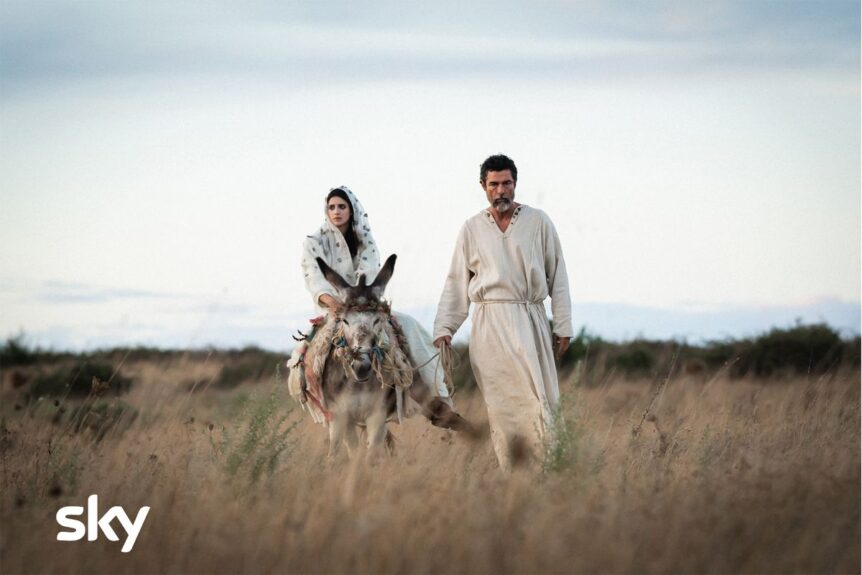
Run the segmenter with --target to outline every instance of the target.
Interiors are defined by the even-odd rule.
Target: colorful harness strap
[[[305,350],[300,357],[299,363],[302,367],[305,377],[305,389],[308,399],[319,412],[323,414],[324,418],[328,421],[332,421],[334,415],[324,405],[324,400],[320,383],[313,372],[313,366],[305,363]],[[305,343],[307,348],[308,343],[313,339],[319,328],[325,321],[325,316],[319,316],[308,321],[312,326],[306,337]]]

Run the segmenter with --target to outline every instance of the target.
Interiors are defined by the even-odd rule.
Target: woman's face
[[[327,213],[331,223],[343,231],[349,222],[351,214],[351,207],[347,201],[339,197],[336,196],[329,199],[327,206]]]

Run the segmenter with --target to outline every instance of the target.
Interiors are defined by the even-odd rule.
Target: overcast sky
[[[859,331],[860,263],[860,15],[857,1],[631,2],[568,1],[496,2],[24,2],[5,0],[0,7],[0,337],[23,331],[41,345],[78,348],[124,343],[185,346],[257,344],[287,348],[289,336],[313,310],[298,269],[302,238],[320,226],[327,189],[345,183],[363,200],[382,251],[400,255],[390,292],[396,308],[414,311],[430,323],[461,222],[485,206],[477,166],[490,153],[506,152],[519,164],[518,200],[548,211],[562,239],[579,324],[613,337],[679,335],[692,338],[749,333],[795,317],[826,319],[846,331]]]

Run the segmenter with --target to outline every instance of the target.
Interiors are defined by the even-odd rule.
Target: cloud
[[[85,303],[99,304],[123,300],[178,300],[187,299],[191,296],[181,294],[134,289],[102,287],[83,283],[52,281],[45,281],[40,284],[35,297],[39,302],[56,304]]]
[[[859,55],[859,2],[725,2],[716,4],[617,2],[503,2],[490,11],[486,5],[446,1],[433,4],[383,2],[358,9],[348,2],[321,1],[310,8],[298,4],[208,2],[192,4],[160,2],[139,3],[92,1],[76,3],[3,2],[0,6],[0,73],[6,93],[33,85],[127,78],[182,78],[192,76],[277,78],[286,82],[317,82],[448,76],[503,75],[603,77],[622,73],[663,75],[753,70],[840,70],[858,75]],[[518,24],[498,26],[499,21]]]
[[[249,319],[237,317],[216,315],[207,316],[200,322],[179,321],[167,315],[159,316],[160,322],[146,321],[124,321],[69,323],[51,324],[40,329],[8,330],[4,337],[10,337],[23,332],[27,344],[48,349],[80,351],[125,346],[143,346],[167,349],[196,349],[209,347],[228,348],[238,348],[253,345],[275,350],[291,350],[297,343],[291,336],[301,329],[307,331],[308,321],[303,315],[269,314],[268,318]]]

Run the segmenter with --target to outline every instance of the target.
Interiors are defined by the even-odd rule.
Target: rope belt
[[[543,301],[514,300],[483,300],[479,301],[472,301],[472,303],[476,305],[497,304],[515,304],[538,305],[543,305]]]

